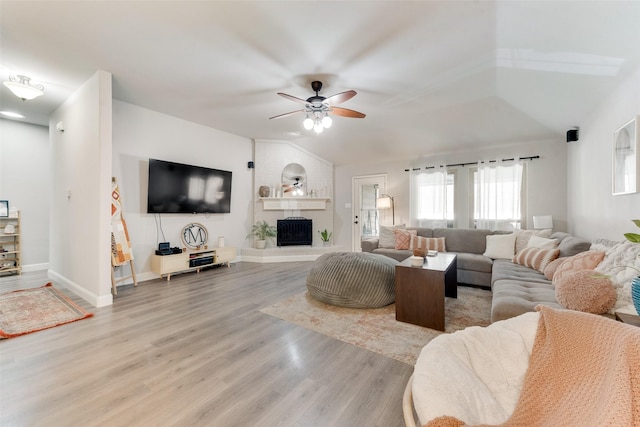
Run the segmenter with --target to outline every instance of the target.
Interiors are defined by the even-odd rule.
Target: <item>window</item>
[[[427,171],[416,173],[412,175],[411,222],[414,226],[433,228],[453,228],[455,219],[454,206],[455,182],[455,172],[450,170],[441,169],[439,170]]]
[[[472,172],[473,186],[473,213],[472,218],[474,228],[496,230],[512,230],[521,228],[522,220],[524,216],[524,209],[522,193],[523,189],[524,164],[518,162],[510,165],[480,165]]]
[[[361,187],[361,202],[360,221],[362,225],[361,230],[361,238],[365,239],[378,236],[380,223],[379,213],[376,206],[376,201],[380,194],[379,184],[375,183],[376,184],[363,184]]]

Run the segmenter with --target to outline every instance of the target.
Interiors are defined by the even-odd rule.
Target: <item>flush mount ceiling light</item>
[[[33,99],[40,96],[44,94],[44,86],[40,84],[34,85],[30,83],[31,79],[29,77],[21,75],[14,76],[9,76],[9,81],[5,81],[4,85],[8,88],[18,97],[24,101]]]

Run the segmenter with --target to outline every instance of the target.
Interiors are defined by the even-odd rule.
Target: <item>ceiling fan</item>
[[[298,113],[305,113],[306,117],[303,123],[304,127],[309,130],[314,129],[316,133],[321,133],[324,128],[328,128],[332,125],[332,120],[329,114],[345,117],[356,118],[364,118],[365,114],[352,110],[335,106],[348,100],[355,96],[358,93],[353,90],[338,93],[326,98],[318,94],[322,87],[322,82],[318,81],[312,81],[311,88],[317,94],[306,99],[307,100],[283,93],[277,93],[282,97],[304,105],[304,109],[297,110],[272,117],[269,119],[274,119],[286,117]]]

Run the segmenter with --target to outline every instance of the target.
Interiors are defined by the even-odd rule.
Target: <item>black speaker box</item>
[[[567,143],[570,142],[578,141],[579,137],[579,130],[577,129],[570,129],[572,130],[568,130],[566,134],[566,141]]]

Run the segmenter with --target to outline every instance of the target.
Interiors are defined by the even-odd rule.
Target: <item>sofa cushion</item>
[[[395,248],[395,240],[394,229],[404,228],[404,226],[395,226],[391,227],[385,226],[380,226],[379,231],[379,241],[378,246],[381,248]]]
[[[372,253],[387,256],[398,261],[402,261],[411,256],[412,256],[412,251],[408,250],[398,250],[390,248],[377,248],[372,251]]]
[[[431,238],[419,236],[412,236],[409,249],[412,250],[418,249],[427,250],[435,250],[439,252],[446,252],[446,243],[444,237],[435,238]]]
[[[560,304],[569,309],[595,314],[603,314],[613,308],[616,302],[617,295],[611,281],[608,277],[596,272],[592,270],[580,270],[564,277],[559,281],[555,287],[556,297]]]
[[[393,231],[395,238],[395,244],[394,248],[401,250],[409,250],[410,248],[411,237],[417,235],[417,230],[395,229]]]
[[[544,271],[547,265],[558,257],[559,253],[559,249],[547,249],[536,247],[526,247],[515,255],[512,262],[537,270],[544,273]]]
[[[560,309],[564,308],[556,301],[555,294],[555,290],[549,282],[543,283],[536,283],[526,280],[505,279],[494,282],[492,289],[492,295],[491,323],[520,315],[527,312],[534,311],[535,306],[540,304]]]
[[[362,252],[371,252],[379,246],[379,239],[377,238],[368,238],[370,239],[365,239],[361,240],[361,246]]]
[[[555,232],[550,237],[554,239],[559,240],[558,248],[560,251],[560,257],[569,257],[588,250],[590,249],[591,243],[587,241],[563,232]]]
[[[467,253],[457,253],[457,267],[458,269],[481,272],[491,273],[492,269],[493,261],[492,259],[483,255]]]
[[[615,307],[616,310],[625,310],[634,313],[635,309],[633,303],[631,286],[633,278],[639,275],[640,267],[640,244],[635,243],[625,240],[614,244],[607,249],[604,259],[599,263],[595,270],[602,274],[608,275],[617,291],[617,301]],[[622,268],[619,266],[627,266],[635,268]]]
[[[548,280],[552,280],[554,274],[557,269],[564,261],[568,259],[567,257],[559,257],[552,261],[544,268],[543,272],[545,276]]]
[[[512,259],[514,255],[516,235],[512,233],[511,234],[497,235],[490,235],[486,236],[486,249],[483,255],[494,259]]]
[[[433,230],[433,237],[445,237],[446,243],[447,251],[462,253],[462,252],[478,254],[484,254],[486,247],[486,236],[492,234],[490,230],[476,229],[458,229],[438,228]]]
[[[556,239],[551,239],[538,236],[535,235],[530,238],[526,247],[545,248],[545,249],[556,248],[560,242]]]
[[[432,229],[428,228],[414,227],[406,227],[407,230],[416,230],[418,236],[431,238],[433,235]]]
[[[530,238],[533,236],[537,236],[545,238],[549,238],[551,234],[551,229],[539,230],[524,230],[518,229],[513,232],[516,236],[515,251],[516,253],[528,246]]]
[[[492,289],[495,282],[502,280],[509,280],[524,281],[534,283],[539,283],[551,286],[551,282],[545,278],[544,274],[536,270],[512,262],[509,260],[498,259],[493,261],[492,278]]]
[[[605,255],[605,251],[593,251],[585,251],[568,258],[559,266],[554,274],[552,281],[556,284],[565,277],[577,271],[584,270],[592,270],[596,268],[598,264],[602,261]]]

